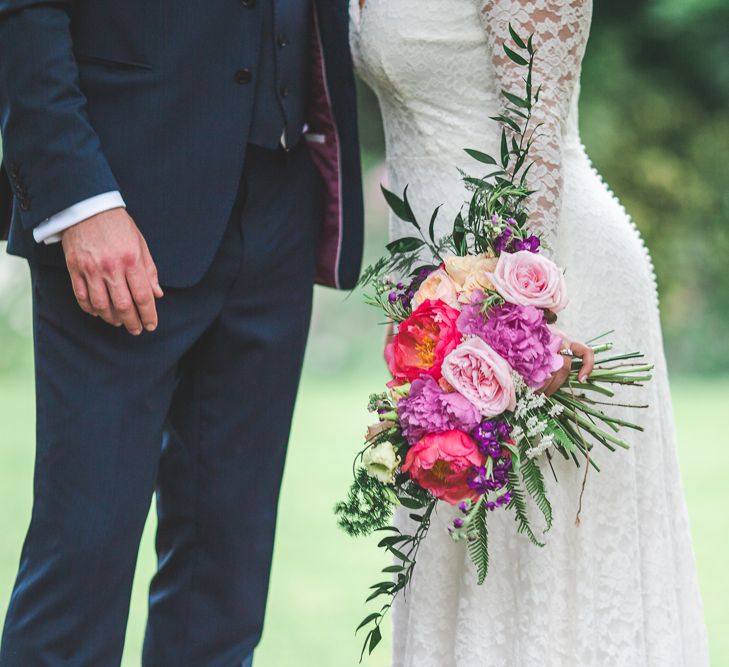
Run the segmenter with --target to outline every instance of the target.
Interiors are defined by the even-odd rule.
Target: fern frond
[[[515,519],[518,525],[517,532],[526,534],[530,541],[537,546],[543,547],[545,544],[538,540],[531,527],[528,517],[526,501],[521,485],[518,474],[511,470],[507,473],[509,490],[511,491],[512,497],[507,509],[513,509],[515,513]]]
[[[477,570],[478,578],[478,585],[482,585],[484,582],[488,573],[489,561],[487,519],[487,514],[484,502],[480,502],[476,509],[472,521],[472,532],[469,536],[468,550],[471,558]]]
[[[551,528],[553,519],[551,504],[547,497],[543,474],[535,458],[531,460],[524,455],[521,465],[520,471],[526,488],[545,518],[546,524],[545,532]]]

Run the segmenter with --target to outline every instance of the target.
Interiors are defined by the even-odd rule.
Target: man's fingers
[[[139,335],[142,331],[142,325],[133,299],[126,281],[123,274],[119,274],[113,280],[109,280],[107,283],[113,306],[114,313],[129,332],[134,335]]]
[[[87,313],[95,316],[96,314],[90,301],[89,294],[85,278],[80,273],[75,272],[70,275],[73,291],[79,305],[82,310]]]
[[[157,268],[152,258],[145,240],[142,237],[142,259],[144,264],[144,268],[153,291],[154,297],[159,298],[163,297],[164,293],[159,283]]]
[[[153,331],[157,328],[158,320],[156,309],[154,288],[149,279],[147,273],[143,270],[141,266],[137,267],[127,272],[126,279],[131,296],[138,312],[142,324],[146,330]]]
[[[87,275],[86,273],[85,278],[89,293],[89,299],[94,312],[108,323],[115,324],[116,318],[112,312],[111,302],[106,284],[101,277]]]

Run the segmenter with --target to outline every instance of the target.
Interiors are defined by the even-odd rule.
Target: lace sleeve
[[[497,88],[518,94],[523,88],[523,68],[516,65],[504,53],[502,45],[510,40],[508,28],[510,22],[520,36],[534,34],[534,45],[537,50],[533,78],[535,85],[541,85],[540,99],[533,112],[535,125],[541,123],[531,154],[535,163],[530,172],[530,186],[537,191],[531,210],[530,223],[542,232],[548,242],[555,238],[561,206],[562,174],[562,135],[569,112],[573,93],[578,81],[590,23],[592,2],[587,0],[478,0],[481,4],[481,19],[485,29],[495,71]]]

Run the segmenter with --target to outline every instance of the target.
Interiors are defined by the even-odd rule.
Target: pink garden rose
[[[511,375],[512,370],[507,361],[494,351],[492,347],[478,337],[472,337],[467,339],[445,358],[442,367],[443,376],[453,388],[468,399],[484,417],[495,417],[507,410],[514,410],[516,406],[515,389]]]
[[[472,302],[464,306],[457,322],[459,328],[464,335],[474,335],[480,337],[508,362],[511,367],[521,376],[530,387],[537,389],[543,386],[563,364],[563,358],[559,353],[562,343],[562,337],[553,333],[545,320],[544,311],[532,306],[521,306],[510,303],[506,303],[490,308],[485,315],[483,311],[483,292],[473,298]]]
[[[426,300],[413,312],[411,316],[399,325],[398,332],[385,348],[385,359],[396,383],[400,384],[413,381],[425,373],[438,381],[441,376],[441,368],[444,358],[457,346],[462,338],[456,324],[460,312],[440,300],[434,301]]]
[[[527,251],[521,251],[513,253],[504,252],[500,256],[494,272],[489,276],[498,293],[508,302],[525,306],[529,305],[555,312],[562,310],[568,302],[563,272],[558,266],[544,256]]]
[[[427,435],[408,451],[402,471],[408,473],[419,485],[428,490],[437,498],[454,505],[467,498],[473,499],[476,494],[467,484],[469,473],[473,467],[481,467],[484,463],[484,456],[479,452],[476,442],[462,431],[454,430],[443,433]]]

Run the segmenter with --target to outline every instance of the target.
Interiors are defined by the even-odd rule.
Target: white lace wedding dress
[[[446,533],[454,511],[443,503],[420,553],[412,587],[394,611],[394,667],[703,667],[708,664],[707,641],[678,466],[672,413],[651,261],[633,223],[593,168],[580,142],[577,120],[578,78],[592,14],[589,0],[367,0],[363,10],[352,0],[352,44],[359,73],[378,95],[384,122],[390,188],[399,193],[409,183],[409,197],[420,218],[427,221],[434,206],[443,203],[441,235],[467,196],[456,167],[478,174],[480,167],[461,150],[468,147],[498,155],[499,128],[488,117],[500,112],[500,89],[522,91],[522,71],[506,59],[501,48],[510,21],[522,36],[533,32],[538,50],[535,82],[544,86],[537,114],[543,124],[531,184],[539,188],[536,204],[541,228],[565,272],[572,303],[560,318],[560,328],[583,340],[614,328],[613,340],[619,351],[642,350],[656,363],[655,379],[637,398],[650,404],[650,410],[624,409],[625,417],[645,425],[645,434],[626,433],[634,447],[628,451],[592,450],[603,472],[589,474],[579,528],[574,524],[583,473],[556,456],[558,485],[545,470],[556,519],[542,550],[517,533],[512,513],[502,510],[489,514],[491,565],[486,583],[479,588],[463,543],[454,544]],[[390,224],[393,238],[409,231],[394,217]],[[626,391],[619,398],[636,398]]]

